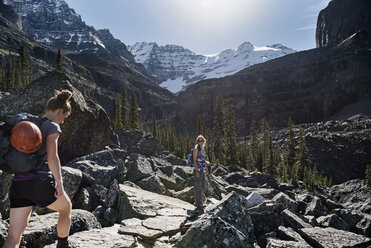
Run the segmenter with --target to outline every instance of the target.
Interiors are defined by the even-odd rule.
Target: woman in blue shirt
[[[205,178],[208,174],[208,169],[205,162],[206,162],[206,155],[205,151],[206,139],[201,135],[199,135],[196,139],[196,144],[193,153],[194,176],[194,191],[195,205],[198,210],[202,210],[203,209],[203,205],[206,199],[205,194],[204,196],[205,188]]]

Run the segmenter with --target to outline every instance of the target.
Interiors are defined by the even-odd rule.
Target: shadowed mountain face
[[[370,38],[371,26],[371,5],[369,0],[334,0],[330,2],[328,7],[322,10],[319,14],[317,22],[316,39],[317,48],[320,47],[334,47],[338,45],[348,38],[354,35],[358,36],[358,42],[365,45],[371,46]]]
[[[215,106],[216,97],[220,94],[225,98],[233,98],[235,103],[237,123],[237,127],[241,135],[246,135],[250,124],[252,120],[259,121],[265,117],[272,127],[284,127],[290,115],[295,123],[316,122],[336,118],[344,118],[358,113],[371,114],[371,69],[371,49],[369,31],[371,18],[369,1],[340,1],[334,0],[321,13],[318,20],[317,35],[317,42],[321,48],[295,53],[248,68],[234,75],[218,79],[210,79],[195,84],[179,95],[180,111],[177,112],[179,126],[188,126],[194,129],[199,115],[208,123],[212,125],[212,113]],[[352,4],[351,12],[336,11],[345,7]],[[321,37],[326,34],[326,43]],[[188,120],[187,124],[179,120]],[[354,12],[358,14],[355,18]],[[342,25],[338,24],[342,21]],[[355,34],[358,30],[362,30]]]
[[[196,125],[199,114],[207,121],[211,122],[216,98],[219,94],[226,98],[233,98],[236,110],[237,127],[241,135],[247,134],[249,126],[252,120],[259,121],[265,117],[272,127],[285,127],[290,115],[295,123],[314,122],[326,120],[347,106],[369,98],[371,93],[371,54],[369,49],[360,49],[355,52],[352,48],[324,48],[301,52],[248,68],[232,76],[219,79],[213,79],[195,84],[179,95],[179,104],[181,109],[178,113],[182,120],[191,120]],[[355,108],[353,114],[357,112]]]

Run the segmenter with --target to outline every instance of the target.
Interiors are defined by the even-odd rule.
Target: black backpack
[[[10,139],[11,129],[18,123],[22,121],[29,121],[35,123],[41,130],[41,124],[47,119],[36,116],[26,113],[21,113],[14,116],[9,119],[4,123],[0,123],[0,170],[4,171],[11,174],[22,174],[33,171],[37,170],[38,166],[42,160],[43,154],[40,154],[39,150],[33,153],[24,153],[19,151],[11,145]]]

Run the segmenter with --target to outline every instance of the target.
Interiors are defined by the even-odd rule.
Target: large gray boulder
[[[351,209],[358,210],[365,213],[371,214],[371,188],[363,181],[365,180],[356,179],[355,180],[351,180],[344,183],[332,186],[329,190],[329,194],[331,195],[334,200],[340,203],[345,207]]]
[[[63,184],[65,191],[70,198],[71,200],[75,196],[80,186],[80,185],[82,178],[82,173],[79,169],[75,169],[70,167],[67,167],[65,166],[61,168],[62,176],[63,180]]]
[[[347,231],[339,230],[330,227],[326,228],[315,227],[313,228],[304,228],[297,231],[305,238],[305,239],[310,245],[316,248],[319,247],[326,247],[341,248],[345,247],[354,248],[368,248],[371,244],[371,239],[365,236],[357,234],[352,233]]]
[[[316,219],[317,222],[320,226],[325,227],[333,227],[333,228],[342,230],[349,231],[349,224],[337,215],[335,214],[331,214],[326,216],[321,216]]]
[[[181,200],[147,191],[126,185],[120,184],[119,187],[118,208],[119,214],[118,219],[120,220],[137,217],[142,219],[150,217],[154,217],[158,215],[164,215],[163,213],[166,209],[170,209],[177,212],[182,213],[183,216],[187,216],[187,210],[193,210],[194,206],[191,204]]]
[[[207,211],[207,213],[194,223],[186,233],[177,242],[173,247],[253,247],[256,242],[254,234],[254,227],[246,206],[247,203],[246,198],[233,192],[229,194],[218,204],[213,208]]]
[[[100,184],[108,188],[115,178],[116,179],[122,180],[123,174],[125,171],[122,161],[116,156],[117,151],[107,149],[89,155],[77,158],[67,163],[66,166],[81,170],[86,175],[93,179],[93,184]]]
[[[322,202],[322,201],[320,198],[316,197],[314,197],[311,202],[307,205],[307,207],[305,211],[305,215],[312,215],[316,217],[327,215],[329,212],[328,210]]]
[[[0,213],[4,219],[8,217],[9,215],[10,204],[8,196],[9,192],[9,189],[11,184],[11,180],[12,176],[11,175],[0,170]]]
[[[287,209],[293,212],[297,212],[298,208],[298,203],[292,199],[287,195],[286,194],[281,192],[282,193],[277,194],[272,200],[276,205],[277,206],[279,211],[281,212],[286,209]]]
[[[345,221],[346,221],[349,226],[349,231],[368,236],[371,236],[371,216],[370,214],[366,214],[360,211],[348,209],[334,209],[332,212],[339,216]]]
[[[129,161],[125,164],[126,169],[127,167],[126,180],[133,182],[136,182],[145,178],[152,176],[154,173],[151,163],[148,158],[142,155],[138,154],[133,154],[133,155],[129,157]]]
[[[0,217],[0,247],[1,245],[1,248],[4,243],[7,236],[9,226],[7,222],[3,221]]]
[[[58,213],[52,213],[44,215],[36,216],[31,216],[30,219],[29,224],[24,232],[23,241],[27,247],[41,247],[44,245],[50,244],[57,239],[57,230],[56,230],[58,218]],[[70,234],[96,228],[101,228],[101,226],[96,219],[92,213],[82,210],[72,210],[72,220],[71,225]]]
[[[281,213],[283,219],[286,224],[287,225],[291,227],[296,231],[302,228],[308,228],[313,227],[308,223],[306,222],[297,215],[294,213],[287,209]]]
[[[2,116],[11,116],[21,112],[28,112],[35,115],[42,115],[46,103],[49,98],[54,95],[54,91],[66,89],[72,92],[71,104],[72,110],[71,115],[67,118],[62,126],[62,133],[59,142],[59,153],[62,163],[92,153],[102,150],[108,145],[117,143],[117,139],[112,130],[108,116],[102,107],[91,101],[85,99],[81,93],[71,84],[71,80],[66,74],[55,71],[48,73],[34,81],[18,91],[12,94],[3,96],[0,100],[0,108]]]
[[[266,248],[313,248],[309,244],[301,242],[293,241],[281,240],[274,238],[268,238],[267,240],[267,244]]]

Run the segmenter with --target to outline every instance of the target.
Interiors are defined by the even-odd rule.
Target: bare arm
[[[58,155],[58,141],[59,133],[55,133],[48,136],[46,142],[47,158],[48,162],[48,166],[55,180],[57,185],[56,188],[56,196],[57,198],[62,195],[64,194],[63,184],[62,179],[61,172],[61,168],[60,161]]]

